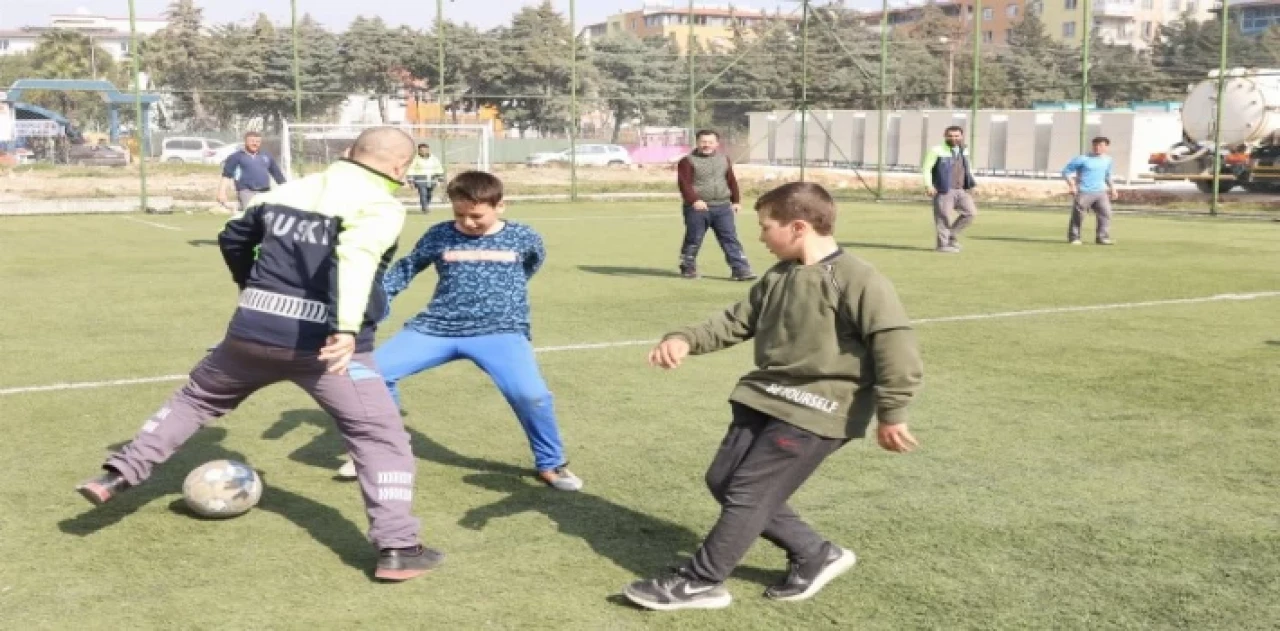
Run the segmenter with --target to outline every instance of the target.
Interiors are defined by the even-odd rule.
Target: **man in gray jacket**
[[[740,193],[729,156],[718,153],[719,141],[717,132],[704,130],[696,134],[696,149],[677,164],[678,185],[683,201],[683,211],[686,230],[680,255],[680,273],[685,278],[698,278],[696,259],[707,230],[713,231],[723,251],[734,280],[748,281],[756,278],[737,236],[734,217],[740,209]]]

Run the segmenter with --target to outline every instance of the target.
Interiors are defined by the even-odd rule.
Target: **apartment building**
[[[0,56],[28,52],[34,49],[41,35],[56,30],[73,30],[87,35],[95,44],[108,52],[117,62],[128,58],[130,38],[129,18],[125,17],[114,17],[77,13],[51,15],[48,26],[27,26],[16,29],[0,29]],[[168,21],[163,18],[135,18],[139,35],[151,35],[164,28]]]
[[[1152,45],[1162,24],[1174,21],[1187,14],[1197,21],[1212,20],[1217,2],[1213,0],[1092,0],[1090,8],[1094,33],[1106,43],[1143,49]],[[1084,0],[1038,0],[1038,11],[1049,35],[1059,41],[1079,45],[1084,34]]]
[[[656,37],[665,37],[674,41],[682,54],[686,51],[690,29],[698,41],[707,45],[725,47],[732,42],[735,27],[750,28],[775,18],[776,14],[726,5],[695,4],[691,12],[687,2],[671,0],[667,2],[645,2],[639,9],[619,13],[607,18],[606,22],[586,26],[580,33],[586,41],[616,33],[631,33],[641,38]],[[789,12],[784,9],[781,18],[799,25],[802,19],[799,11]]]
[[[1235,0],[1228,3],[1228,16],[1243,35],[1259,35],[1273,26],[1280,26],[1280,0]]]
[[[984,0],[979,8],[974,0],[952,0],[933,3],[942,13],[956,21],[956,34],[967,41],[971,36],[975,23],[981,34],[983,45],[1002,46],[1008,43],[1011,29],[1024,16],[1027,6],[1025,0]],[[926,8],[925,4],[889,8],[888,23],[890,29],[909,31],[921,18]],[[859,14],[859,21],[870,30],[879,32],[883,15],[879,10]]]

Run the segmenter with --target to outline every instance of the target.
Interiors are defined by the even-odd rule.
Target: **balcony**
[[[1098,0],[1093,4],[1092,11],[1095,16],[1102,17],[1134,17],[1137,12],[1137,3],[1133,0]]]

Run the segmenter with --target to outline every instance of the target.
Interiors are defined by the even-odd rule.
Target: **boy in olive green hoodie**
[[[785,503],[823,461],[850,440],[863,437],[874,419],[879,445],[889,451],[908,452],[918,444],[907,428],[906,407],[921,387],[923,370],[917,342],[904,308],[889,280],[867,263],[843,251],[833,236],[836,207],[827,191],[813,183],[788,183],[766,194],[756,204],[763,243],[780,261],[751,288],[748,298],[702,324],[670,333],[649,353],[650,364],[668,369],[678,367],[686,356],[706,354],[753,339],[756,368],[742,377],[730,397],[734,419],[706,475],[707,486],[722,508],[720,517],[692,559],[666,576],[637,581],[624,588],[626,598],[648,609],[725,608],[732,600],[723,583],[759,536],[787,551],[790,572],[784,581],[765,590],[765,597],[784,601],[808,599],[856,563],[855,554],[820,537]]]

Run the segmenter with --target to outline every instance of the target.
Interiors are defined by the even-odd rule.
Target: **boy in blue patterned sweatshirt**
[[[546,258],[542,238],[529,226],[500,219],[504,209],[502,181],[488,173],[472,171],[459,174],[447,186],[447,195],[453,205],[454,221],[436,224],[421,237],[411,253],[391,266],[384,279],[384,289],[391,299],[407,288],[416,275],[434,264],[440,277],[430,304],[406,323],[406,327],[374,352],[375,359],[397,403],[401,402],[397,383],[404,378],[458,359],[469,359],[490,376],[514,411],[532,447],[539,479],[553,488],[572,492],[582,488],[582,481],[567,469],[553,405],[553,398],[539,371],[530,338],[530,323],[527,284]]]

